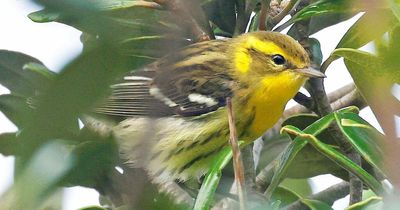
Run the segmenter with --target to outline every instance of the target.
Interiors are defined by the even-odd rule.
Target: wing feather
[[[223,40],[215,40],[208,43],[201,43],[189,46],[174,54],[169,55],[147,66],[141,70],[132,72],[124,77],[122,81],[111,86],[111,95],[95,111],[102,114],[126,117],[143,116],[149,116],[158,117],[175,115],[188,116],[196,116],[214,111],[225,105],[225,98],[233,95],[232,86],[233,81],[224,67],[228,65],[229,59],[225,57],[226,53],[222,53],[227,48]],[[193,61],[193,65],[189,64]]]

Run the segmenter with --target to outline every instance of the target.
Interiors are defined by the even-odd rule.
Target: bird
[[[208,172],[216,156],[221,149],[229,145],[229,129],[226,98],[230,97],[236,119],[235,124],[239,140],[246,145],[257,139],[277,122],[281,116],[288,101],[293,98],[308,78],[312,77],[323,78],[324,74],[310,67],[310,59],[305,49],[295,40],[287,35],[275,32],[259,31],[242,34],[234,38],[210,40],[189,45],[175,52],[170,53],[150,64],[127,74],[118,82],[111,86],[110,95],[95,109],[96,113],[112,117],[119,121],[109,129],[119,144],[121,156],[129,166],[144,168],[155,183],[166,183],[172,181],[184,181],[194,178],[198,179]]]

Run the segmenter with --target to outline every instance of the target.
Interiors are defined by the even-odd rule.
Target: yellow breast
[[[260,85],[259,83],[248,99],[247,103],[243,103],[242,107],[239,107],[238,113],[243,117],[248,116],[252,116],[252,121],[246,132],[250,138],[257,138],[263,134],[266,130],[270,128],[278,121],[281,116],[285,106],[290,99],[293,98],[305,81],[305,78],[289,71],[285,71],[283,72],[267,76],[261,80]],[[248,113],[252,111],[252,115]],[[255,139],[248,139],[251,141]]]

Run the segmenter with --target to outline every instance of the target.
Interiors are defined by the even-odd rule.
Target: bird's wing
[[[221,41],[214,41],[211,45],[199,44],[188,47],[179,52],[165,57],[141,70],[124,77],[123,82],[116,84],[112,86],[112,92],[108,99],[102,105],[95,109],[96,112],[108,115],[124,117],[143,116],[149,116],[158,117],[175,115],[186,116],[196,116],[211,112],[216,110],[220,107],[225,106],[226,97],[232,96],[233,79],[227,74],[227,64],[228,60],[220,50],[224,50],[224,46],[217,45]]]

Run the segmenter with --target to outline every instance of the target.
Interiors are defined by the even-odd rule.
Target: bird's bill
[[[307,67],[307,68],[300,69],[296,69],[295,71],[307,77],[324,78],[326,78],[326,75],[323,73],[311,67]]]

